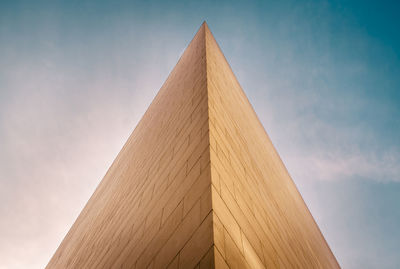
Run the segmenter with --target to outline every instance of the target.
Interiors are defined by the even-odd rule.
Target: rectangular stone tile
[[[222,224],[231,236],[233,240],[237,246],[240,251],[243,252],[243,248],[241,238],[241,233],[240,228],[236,221],[229,210],[225,203],[216,191],[214,187],[212,185],[212,199],[213,209],[215,213],[218,217]]]
[[[176,253],[181,250],[185,243],[189,240],[191,236],[195,231],[201,223],[200,214],[200,199],[192,208],[165,244],[157,255],[155,259],[155,269],[160,268],[165,268],[165,266],[171,262]]]
[[[215,265],[215,269],[229,269],[229,267],[223,257],[219,251],[217,247],[214,246]]]
[[[198,228],[193,235],[185,245],[181,251],[181,257],[179,261],[179,268],[193,268],[196,264],[200,262],[201,259],[207,252],[213,244],[213,230],[212,232],[213,225],[212,223],[213,219],[212,217],[213,215],[211,211]]]
[[[203,257],[200,262],[199,267],[199,269],[214,269],[215,267],[214,249],[214,246],[211,246],[208,251]]]
[[[247,263],[243,255],[243,252],[239,249],[234,241],[225,228],[224,231],[225,245],[226,257],[226,261],[229,266],[229,268],[234,269],[242,269],[251,268]]]

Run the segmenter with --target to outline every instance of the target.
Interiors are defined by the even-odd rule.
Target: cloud
[[[324,154],[320,152],[309,155],[288,155],[287,160],[290,166],[290,170],[294,178],[311,178],[317,180],[344,180],[356,177],[383,182],[393,181],[400,182],[400,155],[396,152],[384,152],[382,156],[378,156],[374,153],[356,152],[340,152]]]

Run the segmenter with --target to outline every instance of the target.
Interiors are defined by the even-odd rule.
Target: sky
[[[204,20],[209,26],[337,259],[343,268],[400,268],[400,35],[399,2],[381,1],[88,1],[3,1],[0,5],[0,268],[44,268],[181,55]]]

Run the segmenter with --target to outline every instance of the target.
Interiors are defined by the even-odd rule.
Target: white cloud
[[[342,180],[351,179],[355,177],[368,179],[382,182],[393,181],[400,182],[400,157],[398,153],[394,152],[385,152],[382,156],[378,156],[374,153],[356,152],[347,153],[343,152],[338,152],[331,154],[322,154],[321,152],[317,152],[310,155],[293,155],[287,154],[286,159],[287,163],[294,178],[309,178],[317,180]]]

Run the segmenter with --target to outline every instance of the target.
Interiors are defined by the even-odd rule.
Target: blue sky
[[[0,268],[43,268],[61,241],[202,22],[206,20],[254,108],[277,149],[339,262],[343,268],[400,268],[400,224],[400,37],[399,4],[394,1],[178,1],[129,1],[1,1],[0,7],[0,194]]]

